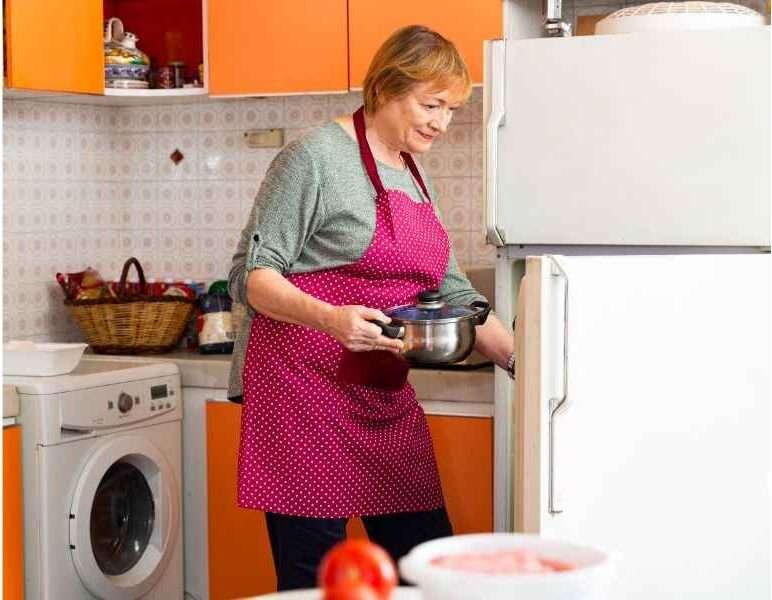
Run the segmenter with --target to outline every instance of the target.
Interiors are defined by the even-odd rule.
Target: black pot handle
[[[396,326],[390,325],[382,321],[373,319],[368,321],[380,327],[382,332],[384,336],[393,339],[400,339],[404,337],[405,333],[404,327],[400,326]]]
[[[491,310],[490,304],[484,301],[476,300],[471,303],[472,307],[478,310],[476,317],[476,321],[475,325],[478,326],[483,325],[486,321],[488,317]]]

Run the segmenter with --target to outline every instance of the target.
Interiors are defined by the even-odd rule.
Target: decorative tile
[[[240,104],[238,101],[223,101],[220,113],[221,117],[221,128],[227,130],[234,130],[242,127]]]
[[[241,179],[250,180],[256,180],[264,175],[273,160],[279,152],[280,149],[272,148],[248,149],[244,148],[239,155],[239,175]]]
[[[222,129],[221,104],[219,103],[206,103],[199,106],[199,116],[198,120],[199,124],[199,129],[202,131],[214,131]]]
[[[495,246],[487,244],[485,237],[485,233],[481,231],[470,233],[469,263],[478,266],[495,266],[496,250]]]
[[[271,97],[260,100],[265,104],[265,127],[272,128],[285,127],[287,123],[285,115],[285,98],[281,97]]]
[[[240,236],[241,227],[238,231],[233,230],[223,231],[221,236],[219,237],[221,250],[224,255],[230,258],[236,250]]]
[[[353,92],[345,94],[334,94],[330,96],[328,111],[329,119],[334,119],[339,117],[352,115],[363,103],[361,92]]]
[[[137,116],[138,116],[136,112],[129,110],[122,110],[116,115],[115,130],[122,132],[132,132],[138,130]]]
[[[292,97],[297,99],[300,107],[303,113],[303,120],[306,127],[313,126],[318,126],[326,123],[329,119],[330,100],[332,96],[326,95],[311,95],[307,96]]]
[[[177,261],[177,265],[176,269],[175,278],[192,279],[198,278],[200,273],[200,260],[193,256],[188,257],[186,256]]]
[[[175,115],[176,107],[173,105],[165,105],[157,108],[157,119],[156,121],[157,131],[167,132],[175,130],[176,122]]]
[[[267,124],[267,104],[260,99],[249,99],[238,102],[237,106],[240,113],[240,122],[244,129],[264,128]]]
[[[450,238],[451,242],[452,251],[459,265],[463,268],[467,267],[470,262],[470,236],[469,232],[448,231],[448,234]]]
[[[182,131],[186,131],[197,130],[199,126],[199,122],[200,114],[197,105],[192,104],[188,105],[183,105],[179,106],[175,114],[175,129]]]
[[[158,136],[155,155],[157,163],[157,176],[161,179],[176,180],[189,179],[197,175],[199,170],[198,159],[198,150],[199,142],[197,132],[164,133]],[[176,164],[169,158],[176,149],[184,155],[184,159]]]
[[[131,113],[134,126],[134,132],[154,132],[158,131],[157,121],[158,119],[158,111],[156,107],[128,107],[122,110],[124,112]]]
[[[468,123],[473,123],[482,122],[483,108],[483,95],[481,87],[475,87],[468,101],[455,112],[453,119],[453,124]]]

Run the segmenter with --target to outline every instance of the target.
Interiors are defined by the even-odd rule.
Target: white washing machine
[[[91,358],[82,361],[71,374],[52,377],[5,377],[5,383],[17,386],[20,399],[19,421],[22,425],[25,550],[25,597],[29,600],[83,600],[91,597],[109,600],[175,600],[183,598],[183,546],[181,522],[181,386],[178,368],[172,363],[125,363]]]

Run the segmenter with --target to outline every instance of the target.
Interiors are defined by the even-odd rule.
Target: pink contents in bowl
[[[493,575],[507,575],[540,574],[573,570],[577,568],[576,565],[561,561],[547,558],[538,555],[535,551],[527,549],[517,549],[513,550],[462,553],[443,555],[431,559],[430,564],[439,567],[460,571]]]

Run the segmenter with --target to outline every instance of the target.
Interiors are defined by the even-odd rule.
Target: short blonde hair
[[[467,67],[454,44],[435,31],[420,25],[410,25],[395,31],[379,48],[371,62],[363,84],[364,107],[367,114],[374,114],[380,103],[405,96],[416,83],[435,82],[438,89],[458,88],[461,101],[466,101],[471,93],[471,80]]]

